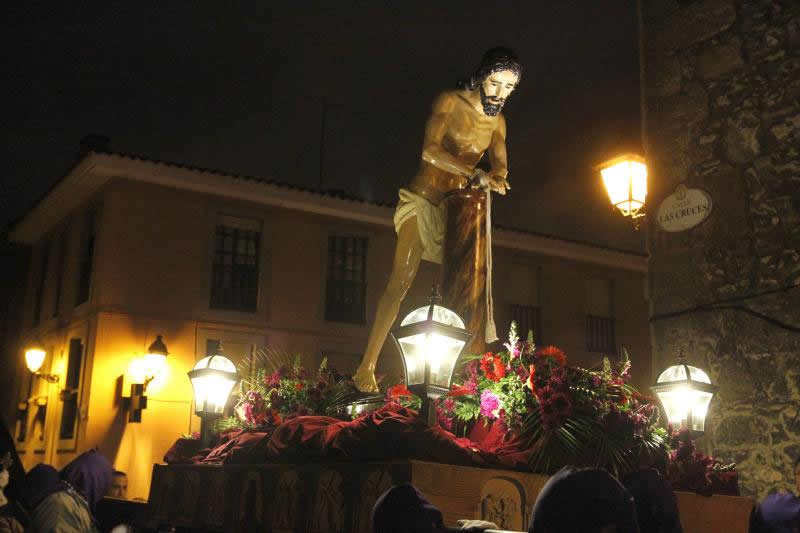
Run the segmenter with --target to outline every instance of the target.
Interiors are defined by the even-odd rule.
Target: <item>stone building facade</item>
[[[664,367],[683,349],[691,362],[708,370],[719,391],[711,406],[705,435],[699,446],[707,453],[738,463],[743,493],[762,498],[769,490],[793,486],[792,463],[800,454],[800,4],[795,0],[641,0],[642,49],[642,103],[645,149],[650,169],[650,199],[651,213],[680,185],[705,190],[713,199],[713,210],[707,220],[687,231],[666,233],[652,219],[647,228],[650,258],[651,326],[655,367]]]

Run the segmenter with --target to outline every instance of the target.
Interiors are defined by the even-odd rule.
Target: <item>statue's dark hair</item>
[[[481,84],[486,77],[493,73],[507,70],[512,72],[518,77],[518,84],[522,77],[522,68],[518,58],[510,48],[504,47],[494,47],[485,53],[479,66],[472,76],[466,80],[459,81],[457,85],[460,89],[474,90]]]

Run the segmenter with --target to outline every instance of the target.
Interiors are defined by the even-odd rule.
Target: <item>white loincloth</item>
[[[423,197],[401,187],[399,191],[399,200],[394,217],[395,230],[399,233],[400,227],[408,220],[413,217],[417,217],[418,229],[423,246],[423,259],[436,263],[441,265],[443,257],[443,246],[447,216],[446,202],[442,201],[438,207]],[[487,201],[486,236],[487,240],[486,255],[486,293],[485,298],[487,310],[487,321],[484,334],[485,342],[490,343],[496,341],[497,337],[493,314],[492,281],[491,207],[491,193],[487,190]]]
[[[441,265],[443,257],[443,246],[447,214],[446,206],[444,200],[438,207],[423,197],[402,187],[399,191],[399,200],[394,217],[395,230],[399,233],[400,227],[411,218],[416,217],[419,232],[423,247],[423,259],[436,263]]]

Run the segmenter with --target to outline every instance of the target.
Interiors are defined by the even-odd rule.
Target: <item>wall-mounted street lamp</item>
[[[149,384],[165,374],[167,366],[166,359],[169,353],[161,335],[157,335],[156,339],[148,348],[145,354],[141,357],[135,358],[129,365],[128,372],[132,379],[130,398],[126,400],[129,410],[129,417],[128,421],[136,423],[141,422],[141,411],[147,408],[147,399],[146,392]]]
[[[201,438],[206,445],[210,442],[213,428],[213,421],[223,415],[224,409],[233,388],[240,378],[233,362],[221,354],[222,348],[220,344],[216,355],[208,356],[197,362],[194,367],[188,374],[193,387],[195,404],[195,414],[201,417]]]
[[[441,299],[435,286],[428,306],[421,307],[411,312],[402,320],[401,325],[391,332],[392,337],[397,345],[402,357],[406,384],[409,390],[423,399],[420,417],[430,425],[436,425],[437,419],[433,402],[449,391],[454,367],[464,348],[473,335],[465,329],[464,321],[454,312],[442,306],[438,305]]]
[[[34,341],[26,348],[25,355],[25,359],[28,369],[37,377],[44,379],[50,383],[57,383],[59,380],[59,376],[54,374],[48,374],[39,372],[46,356],[46,351],[39,341]]]
[[[707,412],[711,401],[718,387],[712,384],[708,375],[702,369],[686,364],[684,355],[681,351],[676,365],[670,366],[659,375],[656,385],[652,386],[651,390],[656,393],[664,408],[667,419],[674,428],[689,429],[693,436],[699,436],[703,434]]]
[[[596,167],[600,172],[611,203],[616,208],[626,217],[630,217],[634,223],[634,227],[638,230],[640,218],[645,216],[643,209],[647,193],[647,167],[644,159],[640,156],[633,154],[626,154],[605,162]]]

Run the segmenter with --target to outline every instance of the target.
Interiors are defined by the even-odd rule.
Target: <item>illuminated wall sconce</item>
[[[643,157],[633,154],[626,154],[605,162],[596,167],[600,172],[611,203],[615,208],[619,209],[623,216],[632,218],[635,229],[639,229],[639,219],[645,216],[643,209],[647,193],[647,167]]]
[[[48,374],[39,372],[43,364],[46,355],[46,351],[42,345],[37,341],[33,341],[26,349],[25,354],[25,359],[28,369],[37,377],[44,379],[50,383],[57,383],[59,380],[59,376],[54,374]]]
[[[155,380],[165,375],[167,366],[166,358],[169,353],[161,335],[158,335],[155,340],[148,348],[146,353],[141,357],[135,358],[129,365],[128,372],[132,380],[130,397],[125,399],[129,412],[128,422],[141,423],[141,411],[147,408],[147,399],[146,392],[149,385]]]

